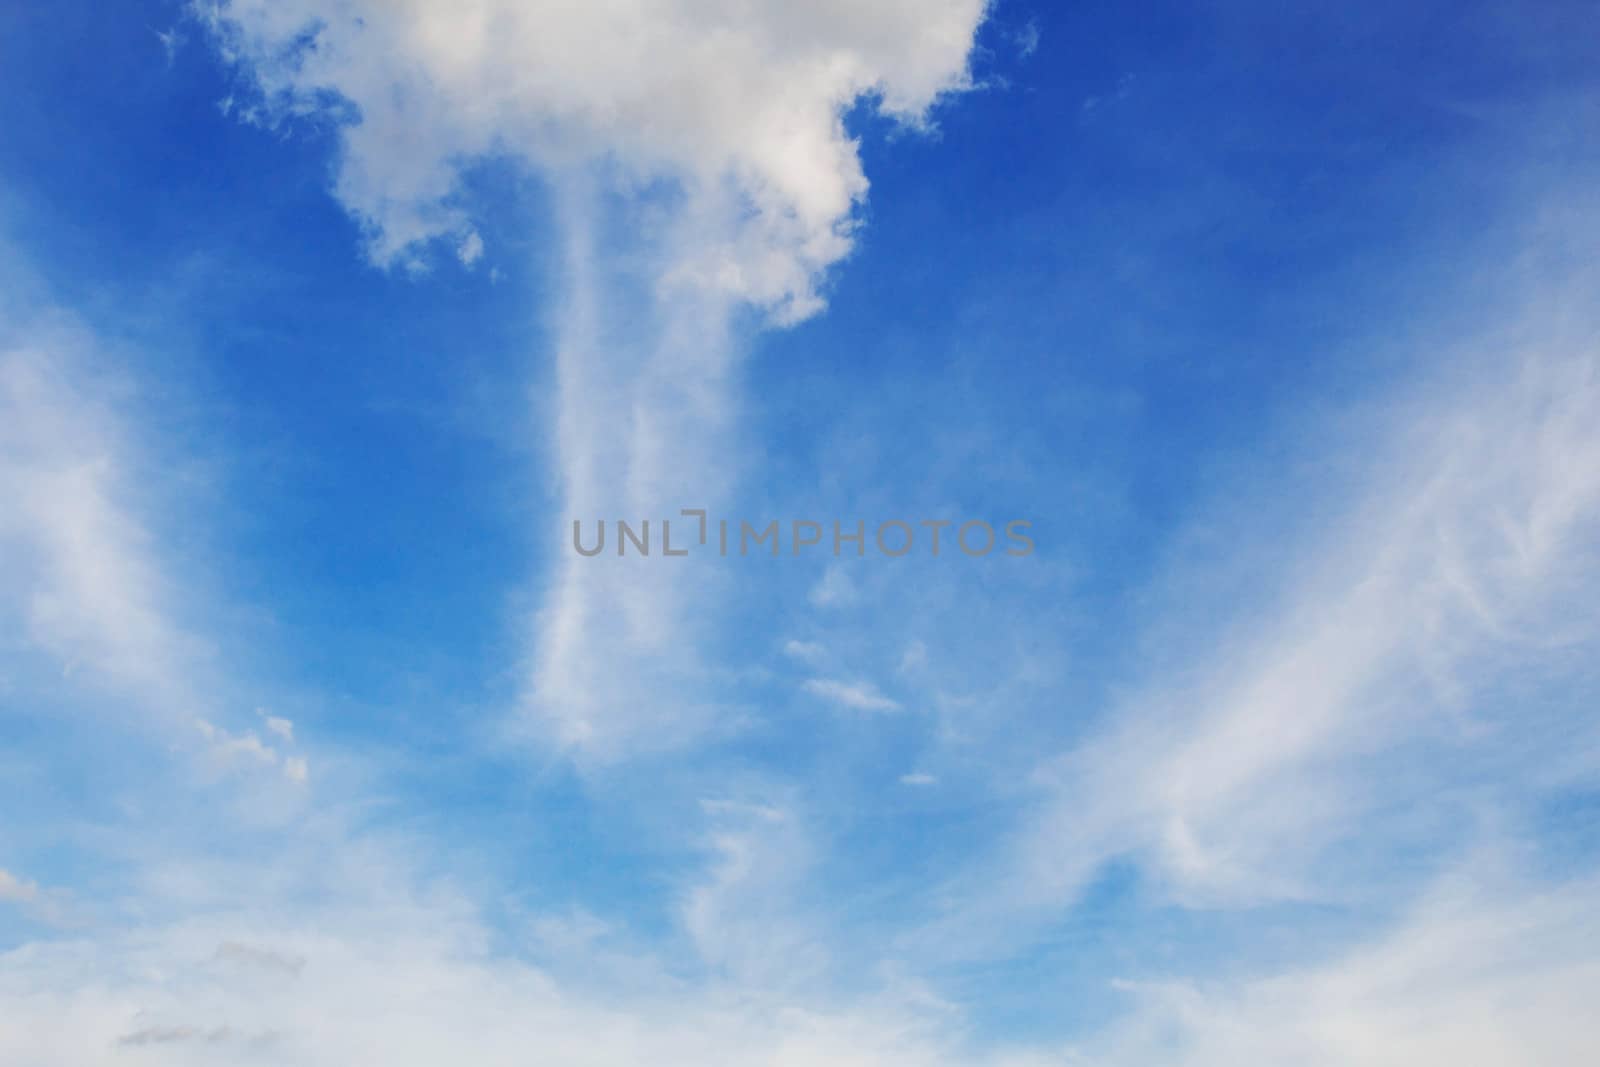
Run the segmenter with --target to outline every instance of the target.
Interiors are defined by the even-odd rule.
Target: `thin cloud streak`
[[[130,464],[138,449],[86,369],[88,340],[83,331],[55,323],[35,328],[0,351],[0,494],[9,502],[0,515],[0,585],[7,593],[7,610],[34,648],[54,658],[64,673],[82,672],[92,681],[135,693],[147,712],[176,723],[198,706],[187,680],[203,662],[205,646],[172,620],[175,592],[163,572],[149,529],[131,505]]]
[[[300,785],[309,778],[309,761],[276,726],[276,744],[268,745],[252,732],[236,729],[236,684],[225,677],[230,650],[205,627],[223,610],[204,569],[171,550],[177,510],[195,505],[167,465],[191,460],[151,430],[141,376],[118,367],[101,337],[72,316],[51,307],[25,269],[8,258],[0,267],[37,301],[39,309],[0,321],[0,493],[7,503],[0,511],[0,620],[16,638],[0,645],[0,670],[22,679],[17,688],[31,698],[0,709],[22,718],[59,703],[128,737],[160,742],[183,752],[192,769],[221,775],[270,768]]]
[[[851,710],[882,712],[897,711],[902,708],[898,702],[882,694],[869,682],[847,682],[834,679],[807,679],[802,688],[808,693],[827,701]]]
[[[1445,814],[1425,790],[1463,776],[1499,783],[1495,810],[1510,818],[1517,804],[1600,770],[1594,729],[1504,701],[1494,686],[1532,663],[1550,671],[1600,636],[1579,606],[1600,587],[1600,422],[1600,368],[1595,334],[1547,304],[1532,330],[1506,330],[1513,352],[1472,364],[1474,383],[1450,398],[1433,394],[1393,410],[1386,448],[1372,457],[1367,485],[1276,579],[1283,591],[1270,605],[1220,631],[1209,613],[1195,633],[1224,635],[1202,649],[1208,662],[1112,711],[1104,730],[1038,769],[1037,803],[994,861],[1003,875],[953,887],[947,911],[926,936],[984,956],[1067,910],[1109,861],[1130,858],[1174,900],[1201,907],[1334,898],[1367,888],[1361,865],[1327,863],[1360,836],[1370,848],[1405,832],[1395,812]]]

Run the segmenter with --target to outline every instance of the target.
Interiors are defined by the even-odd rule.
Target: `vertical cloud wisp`
[[[444,7],[421,0],[235,0],[201,12],[227,56],[259,83],[261,117],[332,116],[343,132],[335,193],[363,227],[375,263],[421,269],[431,242],[488,249],[456,194],[462,169],[492,155],[522,160],[550,179],[566,243],[567,297],[560,314],[556,451],[566,511],[585,518],[674,514],[680,507],[713,507],[731,487],[725,459],[735,408],[733,318],[752,307],[776,325],[797,322],[820,309],[823,274],[849,252],[867,181],[843,114],[862,100],[905,125],[922,125],[938,96],[969,85],[967,62],[985,0],[718,3],[617,0],[580,5],[484,0]],[[665,571],[574,560],[566,554],[540,621],[531,704],[552,740],[593,757],[618,756],[694,732],[697,635],[690,625],[681,578]]]

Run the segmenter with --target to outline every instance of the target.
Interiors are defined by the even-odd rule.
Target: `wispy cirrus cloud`
[[[61,482],[83,489],[105,521],[73,567],[19,566],[4,576],[72,603],[79,627],[21,650],[54,666],[76,663],[74,685],[107,686],[124,698],[114,705],[153,717],[157,736],[180,744],[141,746],[137,781],[118,780],[116,801],[90,833],[74,827],[74,811],[49,811],[41,830],[92,871],[84,905],[93,922],[55,936],[32,928],[25,940],[0,949],[0,1059],[17,1063],[107,1064],[154,1056],[166,1063],[247,1063],[267,1056],[329,1065],[373,1053],[402,1064],[465,1054],[482,1063],[519,1063],[532,1047],[574,1063],[749,1063],[854,1063],[869,1067],[967,1062],[959,1019],[913,983],[866,978],[845,999],[832,987],[837,968],[806,891],[818,850],[799,805],[723,799],[705,803],[700,865],[679,874],[669,895],[670,937],[611,936],[607,946],[626,982],[589,986],[594,953],[544,962],[549,936],[521,940],[481,910],[494,889],[437,873],[435,842],[366,827],[371,809],[386,803],[365,753],[341,752],[325,789],[272,818],[239,820],[236,814],[256,797],[251,768],[303,782],[306,773],[291,720],[256,709],[257,729],[226,715],[231,687],[220,650],[190,644],[198,581],[157,534],[164,517],[148,513],[173,487],[174,471],[138,463],[148,424],[129,397],[41,334],[26,356],[0,363],[11,413],[0,461],[12,485],[47,494]],[[33,923],[57,924],[59,893],[8,868],[0,873],[0,898]],[[73,531],[55,510],[7,512],[6,535],[33,554]],[[548,935],[552,917],[533,912],[526,925]],[[398,1009],[415,1020],[398,1028],[382,1019]],[[78,336],[91,356],[96,340],[85,328]],[[124,634],[111,623],[149,622]],[[70,477],[86,464],[96,478]],[[116,724],[138,734],[147,723]]]
[[[1266,508],[1241,527],[1233,499],[1205,518],[1208,528],[1241,531],[1219,555],[1204,555],[1207,582],[1178,579],[1159,632],[1194,654],[1106,711],[1100,729],[1037,768],[1032,809],[1002,848],[1004,877],[985,875],[957,894],[932,937],[946,943],[958,925],[981,955],[992,915],[1010,916],[1012,937],[1064,913],[1113,861],[1131,861],[1172,899],[1192,907],[1246,907],[1269,902],[1339,901],[1373,892],[1403,893],[1395,866],[1377,858],[1412,852],[1412,878],[1485,830],[1524,818],[1531,804],[1593,780],[1600,767],[1600,737],[1592,723],[1570,714],[1571,692],[1551,706],[1538,687],[1590,686],[1581,659],[1600,637],[1582,604],[1600,584],[1600,427],[1590,415],[1600,403],[1600,338],[1586,313],[1566,300],[1570,278],[1548,274],[1525,306],[1512,305],[1473,348],[1450,353],[1453,385],[1425,388],[1338,427],[1313,430],[1328,479],[1316,527]],[[1257,551],[1284,528],[1296,530],[1300,548]],[[1238,606],[1193,600],[1197,588]],[[1249,576],[1247,587],[1225,583],[1217,575]]]
[[[0,952],[0,1056],[11,1062],[88,1065],[122,1063],[142,1052],[168,1063],[250,1063],[264,1057],[317,1066],[376,1054],[397,1065],[430,1064],[448,1054],[491,1065],[524,1063],[530,1052],[600,1067],[640,1062],[915,1067],[978,1063],[998,1067],[1049,1062],[1035,1057],[971,1053],[962,1016],[912,978],[885,973],[854,976],[841,994],[833,934],[818,924],[809,875],[820,854],[802,813],[784,799],[707,799],[701,863],[679,874],[669,892],[671,936],[639,936],[633,916],[568,918],[512,905],[509,923],[497,889],[439,867],[435,841],[365,826],[371,794],[344,794],[336,781],[284,825],[234,827],[219,804],[201,805],[165,831],[166,847],[139,851],[110,919],[73,938],[43,939]],[[204,849],[222,823],[230,846],[218,854]]]
[[[129,491],[136,448],[105,400],[106,387],[88,370],[89,335],[65,322],[47,322],[8,339],[0,358],[0,489],[9,503],[0,516],[0,537],[7,546],[0,581],[8,593],[6,604],[32,645],[55,658],[65,672],[79,671],[106,684],[133,689],[154,712],[175,719],[195,710],[186,680],[204,657],[204,645],[172,620],[174,594]]]
[[[790,639],[784,643],[782,650],[786,656],[799,662],[815,665],[825,661],[828,654],[826,648],[819,643],[812,641],[804,641],[796,639]]]
[[[803,682],[803,689],[808,693],[829,702],[852,710],[885,712],[901,710],[900,703],[884,695],[871,683],[863,681],[849,682],[835,679],[815,678]]]
[[[1580,1062],[1600,1037],[1600,1026],[1583,1007],[1600,993],[1600,927],[1589,904],[1598,887],[1590,880],[1552,887],[1519,881],[1480,857],[1430,888],[1391,930],[1333,958],[1280,973],[1230,981],[1206,980],[1121,983],[1136,1010],[1095,1041],[1083,1061],[1112,1067],[1159,1062],[1189,1067],[1258,1062],[1292,1062],[1331,1067],[1342,1064],[1492,1067]]]
[[[176,475],[165,464],[193,462],[180,446],[154,439],[146,383],[108,354],[111,347],[85,323],[53,305],[44,289],[6,247],[0,269],[18,292],[0,310],[0,497],[0,617],[14,636],[0,643],[0,665],[25,680],[27,696],[107,715],[111,727],[176,745],[215,770],[271,767],[293,782],[308,777],[308,761],[282,733],[269,745],[252,732],[229,728],[241,715],[229,706],[237,697],[224,668],[227,651],[206,626],[218,611],[205,569],[173,549],[176,518],[190,470]],[[0,712],[22,716],[32,701],[19,700]]]

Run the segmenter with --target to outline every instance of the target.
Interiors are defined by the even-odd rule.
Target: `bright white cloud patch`
[[[872,711],[894,711],[900,708],[900,703],[880,693],[875,686],[868,682],[849,682],[833,679],[810,679],[803,684],[805,691],[822,699],[853,710]]]
[[[134,697],[160,716],[171,717],[193,701],[186,678],[195,665],[199,644],[171,619],[175,593],[163,572],[148,529],[134,505],[129,483],[135,474],[137,448],[106,399],[116,385],[88,370],[90,342],[80,330],[47,324],[0,352],[0,537],[0,620],[28,636],[30,647],[53,658],[61,668]]]
[[[461,167],[488,155],[510,153],[559,172],[599,160],[614,164],[621,189],[669,179],[701,238],[681,246],[667,277],[772,307],[780,319],[800,318],[818,308],[817,275],[850,250],[853,211],[868,189],[857,152],[843,125],[843,111],[868,96],[883,113],[916,125],[940,94],[967,85],[967,59],[984,0],[828,0],[816,4],[606,0],[583,4],[486,0],[444,5],[425,0],[233,0],[203,11],[234,58],[255,72],[273,114],[331,110],[348,119],[337,194],[368,225],[374,259],[387,264],[418,254],[418,244],[449,234],[470,241],[471,227],[453,200]]]
[[[461,263],[469,268],[475,265],[482,256],[484,251],[484,245],[481,235],[474,231],[470,231],[457,247],[457,256]]]

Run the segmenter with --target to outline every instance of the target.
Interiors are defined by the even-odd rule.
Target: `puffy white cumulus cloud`
[[[824,0],[800,5],[779,0],[599,0],[578,4],[532,0],[231,0],[204,12],[228,55],[260,81],[267,115],[334,113],[345,124],[336,193],[367,226],[372,255],[379,263],[415,262],[419,244],[440,236],[469,241],[472,228],[453,198],[462,165],[489,155],[514,155],[553,171],[603,162],[627,190],[667,181],[695,238],[679,246],[666,275],[769,307],[779,321],[801,318],[819,308],[817,278],[851,248],[854,209],[868,189],[856,148],[843,123],[844,112],[864,97],[897,121],[921,125],[939,94],[968,85],[967,58],[987,0]]]

